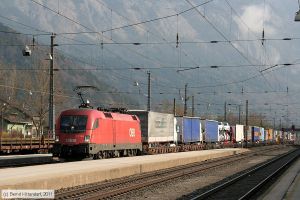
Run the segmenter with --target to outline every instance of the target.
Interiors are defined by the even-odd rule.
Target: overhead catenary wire
[[[264,0],[264,4],[263,19],[263,31],[261,40],[262,42],[258,44],[260,44],[263,50],[265,58],[266,58],[265,61],[266,63],[268,59],[269,64],[271,63],[270,59],[267,54],[266,49],[267,48],[265,44],[264,46],[264,41],[267,41],[265,37],[264,31],[265,15],[266,9],[266,5],[265,0]],[[236,15],[241,21],[248,29],[248,32],[250,29],[250,31],[255,38],[259,40],[261,38],[255,34],[252,30],[244,21],[238,13],[233,7],[228,0],[225,0],[227,4]],[[279,80],[278,82],[278,79],[274,73],[273,72],[273,76],[276,80],[280,87],[281,84]],[[287,38],[283,38],[282,40],[292,40],[291,38],[285,37]],[[265,76],[262,74],[262,75],[266,81],[267,80]],[[262,73],[262,69],[261,71],[260,69],[260,73]],[[269,39],[270,41],[273,39]],[[268,80],[267,82],[270,84]],[[266,64],[265,62],[264,64]],[[247,49],[248,51],[248,48]]]
[[[245,82],[249,80],[253,79],[257,77],[259,77],[259,75],[255,75],[257,76],[252,76],[246,79],[241,80],[237,81],[235,81],[227,83],[221,84],[212,85],[200,86],[203,87],[213,87],[224,86],[233,84]],[[280,39],[283,40],[288,40],[290,39],[282,38],[284,39]],[[261,65],[251,65],[254,66],[263,66]],[[209,66],[212,68],[216,67],[212,65],[213,66]],[[194,88],[198,88],[196,87],[191,87]],[[211,43],[215,43],[217,42],[213,42]],[[178,89],[177,87],[174,89]],[[17,46],[22,46],[20,45],[19,45]],[[273,68],[272,65],[271,67]],[[46,44],[45,46],[47,46]]]
[[[95,33],[100,35],[105,38],[109,40],[111,39],[109,38],[103,34],[104,32],[105,31],[101,31],[101,32],[93,30],[87,26],[81,23],[74,20],[67,16],[62,14],[63,13],[58,13],[58,12],[40,3],[34,0],[29,0],[36,4],[43,7],[48,10],[59,15],[60,16],[76,24],[88,30],[92,33]],[[159,65],[161,65],[162,64],[156,61],[158,60],[154,60],[150,58],[150,57],[143,54],[138,51],[133,50],[129,48],[127,48],[131,51],[145,59],[146,59],[155,63]],[[112,40],[110,40],[114,42],[116,41]]]
[[[89,27],[85,26],[78,22],[72,19],[71,18],[61,14],[50,8],[36,1],[32,0],[31,0],[32,2],[37,4],[67,19],[91,31],[91,32],[88,33],[92,33],[102,34],[102,36],[104,36],[103,33],[109,31],[126,28],[132,26],[141,25],[139,24],[147,23],[167,18],[172,17],[183,14],[199,7],[208,3],[212,2],[214,0],[210,0],[195,6],[192,6],[194,7],[182,11],[178,13],[177,14],[160,17],[153,19],[148,20],[132,24],[123,26],[121,27],[114,28],[107,30],[101,31],[101,33],[100,32],[91,30]],[[138,54],[143,57],[150,60],[149,57],[143,55],[136,51],[134,52],[137,54]],[[153,61],[160,65],[161,65],[161,63],[157,63],[157,61],[151,60]]]
[[[181,15],[187,12],[191,11],[195,9],[211,2],[215,0],[209,0],[205,2],[194,6],[193,7],[179,12],[175,14],[169,15],[164,16],[151,19],[126,25],[112,28],[100,31],[94,31],[80,32],[83,33],[96,33],[103,32],[103,33],[126,28],[143,24],[152,22],[169,18],[174,17],[178,16],[176,15]],[[91,29],[74,20],[69,17],[66,16],[61,14],[54,10],[34,0],[29,0],[57,14],[62,16],[67,19],[81,26],[87,28],[85,29],[89,30]]]
[[[45,33],[46,34],[31,34],[34,35],[50,35],[53,34],[49,32],[49,34],[47,31],[43,31],[39,29],[35,29],[37,28],[30,26],[26,26],[28,25],[19,22],[15,20],[9,19],[9,20],[14,22],[17,23],[22,24],[22,25],[27,27],[31,29],[38,30]],[[14,45],[2,44],[2,46],[25,46],[22,44]],[[41,46],[50,46],[48,45],[42,45],[44,44],[40,45]],[[116,55],[114,52],[110,52],[112,53]],[[166,86],[161,85],[164,87]],[[67,37],[63,36],[64,37],[66,38]],[[69,39],[70,39],[72,38],[67,38]],[[14,33],[16,32],[11,32]],[[30,46],[32,45],[27,45]]]
[[[49,32],[38,29],[35,29],[37,28],[30,26],[26,26],[28,25],[19,22],[15,20],[10,20],[9,18],[9,20],[14,22],[17,23],[22,24],[24,26],[30,28],[28,29],[32,29],[37,30],[45,33],[41,34],[40,33],[36,34],[37,33],[32,34],[32,35],[50,35],[53,33],[49,34],[47,33]],[[8,86],[5,88],[12,88],[18,90],[27,90],[25,89],[14,87]],[[36,91],[42,93],[44,92],[42,91]],[[50,46],[48,45],[42,45],[45,46]],[[31,35],[31,34],[25,34],[27,35]],[[14,33],[16,32],[12,32],[10,33]],[[67,38],[70,39],[72,38]],[[64,95],[59,95],[62,96]],[[65,37],[64,35],[63,37]],[[18,46],[20,46],[19,44]],[[31,46],[30,44],[29,46]],[[65,97],[67,97],[66,95]]]
[[[49,34],[53,34],[50,32],[44,31],[35,27],[22,23],[10,18],[6,17],[2,15],[0,15],[0,18],[7,19],[5,20],[11,21],[18,24],[24,26],[22,27],[30,28],[30,29],[41,33],[38,34],[42,34],[43,33],[48,35]]]
[[[219,84],[218,85],[206,86],[204,87],[212,87],[223,86],[232,84],[246,82],[244,81],[250,80],[259,76],[255,76],[253,77],[242,80],[229,83]],[[229,41],[210,41],[209,43],[227,42]],[[282,39],[269,39],[272,40],[291,40],[288,38],[284,38]],[[93,44],[89,44],[91,45],[95,45],[94,42]],[[209,66],[212,68],[215,66]],[[240,40],[243,41],[247,41],[245,40]],[[15,45],[18,46],[22,46],[20,45]],[[174,89],[178,89],[177,87]],[[299,38],[294,38],[297,39]],[[193,42],[188,42],[191,43]],[[46,46],[48,45],[43,45]],[[132,44],[131,42],[130,44]],[[87,45],[89,45],[88,43]],[[255,66],[254,64],[253,66]],[[259,66],[261,66],[260,64]],[[220,67],[222,67],[221,65]],[[197,66],[196,68],[198,68]]]
[[[223,86],[232,84],[244,82],[248,80],[250,80],[259,76],[253,76],[255,77],[251,77],[243,80],[227,83],[222,84],[207,86],[202,86],[205,87],[212,87]],[[216,67],[216,66],[212,66],[214,65],[211,66],[207,66],[212,68]],[[290,40],[285,38],[283,39],[281,40]],[[290,64],[282,64],[285,65],[292,65]],[[230,66],[222,66],[224,67],[230,67]],[[263,66],[261,65],[255,65],[258,66]],[[223,67],[221,66],[217,66],[218,67]],[[281,64],[278,64],[275,66],[279,65]],[[272,67],[273,69],[273,66],[269,66]],[[240,68],[242,66],[241,64]],[[253,65],[251,66],[256,66],[254,65]],[[235,67],[235,66],[233,66],[231,67]],[[97,70],[95,69],[94,69],[92,70]],[[176,89],[178,89],[177,86]],[[192,88],[197,88],[195,87],[194,87]],[[236,68],[237,67],[239,66],[236,66]],[[45,46],[47,46],[46,44]],[[77,70],[79,70],[78,68]]]
[[[74,58],[74,57],[61,50],[59,50],[67,54],[66,55],[78,60],[78,61],[91,66],[95,66],[97,68],[87,68],[83,67],[79,68],[64,68],[62,67],[54,69],[57,71],[63,70],[61,71],[112,71],[116,70],[120,71],[127,70],[169,70],[184,71],[197,69],[204,68],[213,68],[211,69],[218,68],[239,68],[258,67],[262,66],[269,67],[261,71],[262,72],[269,70],[276,67],[285,66],[293,66],[300,65],[300,62],[296,63],[280,63],[272,65],[204,65],[196,67],[184,67],[186,68],[178,67],[177,68],[171,67],[145,67],[141,66],[131,67],[123,67],[109,66],[103,67],[95,65],[92,64],[84,61],[78,58]],[[44,71],[49,69],[47,68],[30,68],[26,67],[28,68],[17,68],[13,70],[19,71]],[[0,68],[0,71],[12,70],[11,68]]]
[[[272,67],[270,65],[267,66]],[[218,66],[221,67],[223,66]],[[158,67],[158,69],[159,69],[159,68]],[[161,67],[161,69],[162,69],[162,68]],[[63,70],[63,69],[62,68],[62,70]]]
[[[0,87],[4,88],[8,88],[22,91],[26,92],[30,93],[28,92],[35,93],[39,93],[44,95],[48,95],[51,94],[47,91],[35,90],[29,89],[13,86],[0,84]],[[79,99],[78,97],[74,97],[72,96],[66,95],[55,93],[54,96],[61,97],[71,98],[75,99]]]
[[[171,44],[175,44],[178,42],[176,41],[169,41],[167,42],[104,42],[99,44],[95,43],[87,43],[89,42],[81,43],[60,43],[59,46],[93,46],[112,45],[137,45],[135,46],[144,45],[160,45]],[[255,40],[251,40],[241,39],[239,40],[234,40],[224,41],[220,40],[206,41],[180,41],[181,44],[211,44],[224,43],[243,42],[253,42],[260,41],[260,39]],[[300,38],[296,37],[292,38],[265,38],[265,41],[283,41],[300,40]],[[25,35],[35,36],[46,35],[52,35],[50,34],[37,34],[25,33],[17,32],[1,31],[0,29],[0,33],[12,34]],[[0,46],[22,46],[25,44],[20,44],[0,43]],[[36,44],[36,46],[48,46],[50,45],[40,44]],[[78,40],[70,38],[65,38],[68,39],[73,40],[78,42]],[[30,44],[28,44],[28,46],[33,46]]]
[[[262,72],[259,71],[259,75],[255,75],[247,78],[243,80],[236,81],[222,84],[214,85],[213,87],[219,86],[223,86],[227,85],[232,84],[242,83],[255,78],[262,76],[269,85],[271,86],[271,85],[264,76]],[[203,15],[198,9],[195,9],[199,15],[211,25],[226,41],[229,41],[225,35],[209,20],[204,16]],[[252,63],[243,53],[230,42],[229,43],[244,59],[250,63]],[[192,6],[194,5],[188,0],[185,1]]]
[[[132,26],[140,25],[144,23],[152,22],[158,20],[165,19],[170,17],[177,16],[192,10],[198,7],[206,4],[212,2],[212,0],[208,1],[207,1],[194,7],[180,12],[173,15],[170,15],[166,16],[153,19],[148,20],[141,22],[132,24],[117,28],[107,30],[103,31],[101,31],[102,34],[107,31],[110,31],[115,30],[121,28],[126,28]],[[100,32],[80,32],[83,33],[97,33],[97,34]],[[184,52],[185,56],[187,56],[186,52]],[[180,48],[180,54],[182,49],[183,48]],[[110,10],[112,10],[111,7]],[[97,2],[99,2],[98,0]],[[160,63],[159,64],[160,66]]]
[[[218,33],[227,41],[229,41],[229,39],[225,36],[226,35],[221,32],[223,31],[221,31],[209,20],[199,11],[200,10],[196,8],[195,10],[209,25]],[[242,56],[240,57],[243,57],[248,63],[253,64],[249,59],[248,57],[244,55],[242,51],[241,51],[234,45],[230,42],[229,43],[233,48],[234,49]],[[261,72],[259,72],[261,76],[265,79],[266,82],[270,85],[270,84]],[[192,6],[195,6],[191,2],[190,0],[186,0],[186,2]],[[241,83],[239,82],[241,81],[237,82],[237,83]],[[258,75],[257,77],[259,77]]]
[[[82,24],[81,23],[74,20],[69,17],[66,16],[60,13],[58,13],[54,10],[40,3],[33,0],[31,0],[32,2],[37,4],[59,15],[60,16],[61,16],[70,21],[77,24],[78,25],[83,27],[91,32],[94,32],[101,35],[102,31],[101,33],[97,31],[95,31],[88,27]],[[149,59],[151,61],[151,59],[149,57],[142,54],[139,52],[135,51],[133,51],[137,54],[145,58],[145,59]],[[187,10],[181,11],[180,14],[181,14],[194,9],[198,6],[193,6],[195,8],[191,8]],[[199,6],[204,5],[209,2],[213,1],[214,0],[209,0],[211,1],[208,1],[199,5],[198,5],[199,8]],[[161,65],[161,63],[158,63],[157,60],[152,60],[153,61],[159,65]],[[102,36],[105,37],[104,33]],[[130,50],[132,51],[131,48]],[[172,86],[171,87],[172,89]]]
[[[178,50],[180,53],[178,53],[178,60],[182,60],[181,59],[181,52],[182,53],[187,57],[192,57],[183,49],[182,45],[180,45],[180,50]],[[112,10],[113,10],[112,8],[107,6],[107,5],[103,3],[98,0],[95,2],[97,2],[106,7],[111,11]],[[120,16],[124,18],[129,21],[131,20],[129,19],[123,15],[115,11],[113,12],[117,13]],[[173,16],[177,15],[177,19],[178,19],[178,15],[181,14],[185,13],[185,11],[183,11],[181,12],[175,12],[177,13]],[[213,1],[208,1],[206,2],[205,2],[201,4],[199,4],[199,6],[203,5],[204,6],[209,3]],[[151,31],[147,30],[147,34],[149,32],[154,35],[156,35],[158,34]],[[199,65],[194,61],[193,57],[191,60],[194,64],[195,66]],[[167,42],[167,40],[161,36],[163,41]],[[190,11],[192,8],[188,9],[186,11]],[[179,64],[177,65],[181,65],[181,61],[179,61]],[[144,27],[142,27],[140,28],[144,29]],[[181,74],[178,75],[182,76]],[[137,27],[139,27],[138,24]],[[171,46],[172,47],[174,48],[175,47]],[[182,79],[181,77],[180,80]],[[139,25],[141,25],[140,23]],[[138,44],[137,42],[136,44]],[[179,43],[181,44],[183,43]],[[178,26],[178,23],[177,24]],[[178,33],[178,30],[177,31]]]

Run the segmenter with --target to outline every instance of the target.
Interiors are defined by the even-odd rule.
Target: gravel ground
[[[255,156],[248,160],[243,161],[238,163],[233,163],[229,165],[218,168],[211,169],[209,172],[204,172],[195,174],[192,176],[187,176],[172,180],[156,185],[135,191],[126,194],[115,198],[119,200],[125,200],[131,199],[135,200],[144,199],[165,199],[163,200],[183,198],[184,200],[184,195],[186,195],[202,188],[207,187],[213,184],[237,173],[252,167],[260,163],[279,155],[289,151],[294,148],[290,146],[282,146],[282,148],[278,150],[264,153],[260,155]]]

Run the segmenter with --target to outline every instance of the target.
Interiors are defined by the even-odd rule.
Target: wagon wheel
[[[127,152],[128,157],[131,157],[132,156],[132,152],[131,149],[128,149]]]

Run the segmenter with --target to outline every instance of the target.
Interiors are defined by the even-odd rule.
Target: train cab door
[[[116,121],[114,120],[112,120],[112,125],[113,139],[113,146],[115,149],[116,145]]]
[[[92,133],[91,136],[90,140],[93,142],[98,140],[99,142],[100,140],[99,135],[100,137],[99,131],[100,133],[99,128],[99,120],[98,118],[94,121],[93,125],[91,133]]]

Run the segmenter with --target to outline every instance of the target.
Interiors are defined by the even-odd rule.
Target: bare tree
[[[14,104],[15,102],[17,93],[15,88],[17,87],[18,78],[17,75],[16,66],[12,65],[14,66],[6,66],[12,70],[6,70],[0,71],[0,76],[4,78],[1,78],[0,81],[0,97],[2,100],[10,102],[10,104]],[[3,67],[2,65],[1,67]]]

